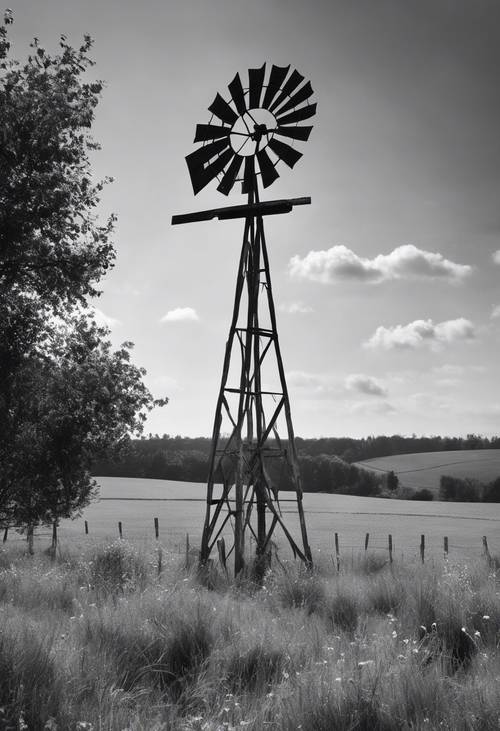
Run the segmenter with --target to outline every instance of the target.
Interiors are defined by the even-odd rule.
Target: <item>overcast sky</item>
[[[499,434],[500,414],[498,371],[500,336],[500,2],[482,0],[148,0],[10,0],[16,20],[11,32],[16,57],[24,57],[32,35],[53,52],[61,32],[77,45],[85,32],[94,36],[95,77],[107,82],[93,131],[103,148],[95,157],[95,176],[113,175],[115,182],[104,191],[102,213],[116,212],[116,266],[102,283],[103,294],[96,304],[111,328],[114,342],[135,341],[135,362],[148,370],[147,383],[156,395],[169,395],[170,404],[150,418],[147,431],[195,436],[210,435],[232,305],[243,221],[201,223],[171,227],[171,215],[245,202],[237,188],[225,199],[212,183],[194,198],[184,157],[192,151],[196,124],[210,121],[207,109],[217,92],[228,98],[227,86],[237,71],[246,80],[248,68],[273,63],[298,69],[312,83],[318,108],[310,141],[299,146],[304,155],[294,169],[280,168],[281,177],[261,197],[268,199],[311,195],[313,205],[265,220],[282,352],[287,373],[296,435],[307,436],[365,436],[371,434]]]

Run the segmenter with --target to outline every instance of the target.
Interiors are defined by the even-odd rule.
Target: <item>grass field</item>
[[[472,478],[486,483],[500,476],[500,450],[491,450],[467,450],[419,453],[396,455],[371,459],[355,463],[359,467],[385,473],[392,470],[396,473],[402,486],[414,489],[428,488],[438,497],[440,478],[443,474],[461,478]]]
[[[164,551],[160,570],[158,545],[142,546],[126,540],[87,543],[80,538],[52,554],[38,551],[32,558],[14,542],[0,549],[0,729],[12,731],[299,731],[498,731],[500,724],[499,676],[500,586],[496,563],[480,559],[465,562],[388,564],[371,552],[337,572],[329,561],[318,562],[313,574],[305,573],[299,565],[285,561],[266,574],[262,588],[252,582],[250,573],[235,582],[212,570],[207,587],[183,567],[182,558]]]
[[[443,537],[448,536],[450,556],[463,558],[479,556],[482,550],[482,537],[487,536],[491,552],[500,553],[500,504],[452,503],[394,500],[337,495],[305,493],[304,500],[309,541],[315,557],[333,555],[335,531],[339,534],[341,555],[344,561],[352,560],[363,549],[366,532],[370,533],[369,548],[387,555],[388,534],[392,534],[395,560],[410,559],[418,555],[421,534],[425,534],[427,552],[431,557],[442,557]],[[89,541],[118,536],[118,521],[122,522],[124,538],[147,542],[153,538],[153,519],[159,517],[161,541],[174,551],[183,552],[187,532],[192,546],[199,545],[205,509],[205,488],[204,484],[156,480],[116,478],[99,478],[101,499],[88,507],[80,519],[62,522],[58,535],[63,543],[82,538]],[[287,526],[299,542],[300,534],[293,493],[283,493],[282,508]],[[276,539],[284,556],[288,555],[287,544],[277,528]],[[84,520],[88,521],[89,535],[84,537]]]

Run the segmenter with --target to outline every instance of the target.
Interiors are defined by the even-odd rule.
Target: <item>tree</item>
[[[141,381],[145,372],[130,363],[130,342],[112,353],[107,330],[96,326],[86,299],[99,294],[95,286],[113,262],[115,254],[110,238],[113,229],[114,215],[101,226],[95,213],[105,181],[93,184],[88,153],[99,148],[89,133],[103,83],[83,81],[83,76],[93,63],[88,55],[93,41],[87,35],[80,49],[73,49],[62,35],[59,54],[51,57],[35,39],[31,45],[32,52],[24,66],[9,57],[8,27],[13,21],[9,10],[0,29],[0,519],[31,525],[73,515],[90,501],[94,485],[88,473],[93,456],[102,455],[126,440],[130,433],[140,433],[147,410],[167,400],[155,401]]]
[[[387,474],[386,482],[388,490],[392,492],[394,492],[399,486],[399,479],[395,472],[391,469]]]
[[[97,326],[87,315],[74,314],[69,322],[54,324],[47,328],[47,344],[36,356],[28,359],[16,382],[21,389],[15,395],[16,408],[13,417],[14,435],[8,460],[4,463],[3,472],[9,471],[7,483],[12,488],[3,501],[0,517],[9,522],[13,521],[30,526],[73,516],[86,506],[95,493],[95,482],[90,475],[91,464],[96,456],[104,456],[128,441],[130,433],[141,433],[147,410],[163,402],[154,400],[142,381],[144,371],[130,363],[130,342],[114,353],[106,337],[106,330]]]

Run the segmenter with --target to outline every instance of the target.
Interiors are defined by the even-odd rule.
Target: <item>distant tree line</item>
[[[453,477],[454,476],[442,475],[440,481],[439,498],[443,501],[478,502],[487,502],[496,503],[500,502],[500,476],[490,482],[484,483],[476,479]]]
[[[105,459],[94,462],[93,474],[105,476],[143,477],[192,481],[205,481],[207,474],[207,463],[211,440],[205,437],[194,438],[168,435],[151,435],[134,440],[129,445],[126,454],[120,459]],[[312,439],[296,438],[296,445],[300,458],[330,457],[336,457],[345,462],[349,463],[398,454],[477,449],[500,449],[500,437],[490,438],[471,434],[466,437],[433,437],[374,436],[360,439],[335,437]],[[304,464],[305,470],[310,469],[306,458]],[[316,472],[321,472],[319,466]]]

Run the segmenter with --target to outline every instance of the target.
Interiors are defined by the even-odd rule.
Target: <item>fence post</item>
[[[446,535],[444,538],[444,558],[447,559],[448,557],[448,552],[449,548],[448,543],[448,538]]]
[[[86,520],[84,521],[85,529],[85,534],[88,535],[88,521]]]
[[[425,535],[421,534],[420,550],[421,560],[423,564],[425,560]]]
[[[337,571],[340,571],[340,561],[339,546],[339,542],[338,533],[335,533],[335,547],[336,559]]]
[[[389,558],[391,565],[393,561],[393,549],[392,536],[390,533],[388,536],[388,540]]]
[[[488,546],[487,537],[483,535],[482,541],[484,554],[487,559],[490,563],[491,557]]]
[[[122,523],[120,520],[118,523],[119,536],[121,540],[123,538],[122,531]]]
[[[221,563],[223,567],[226,574],[228,573],[226,561],[226,554],[225,541],[223,537],[217,541],[217,546],[220,563]]]
[[[159,537],[159,521],[157,517],[155,517],[154,520],[155,537],[158,541]]]
[[[190,544],[189,535],[190,534],[186,533],[186,538],[185,553],[186,559],[185,564],[186,562],[186,568],[189,568],[189,558]]]
[[[54,549],[54,552],[57,547],[57,540],[58,542],[57,533],[57,521],[54,521],[52,527],[52,549]]]
[[[3,543],[5,543],[7,541],[8,533],[8,527],[6,527],[4,531],[3,539]]]
[[[369,533],[366,533],[365,540],[364,548],[365,552],[368,550],[369,537]]]

